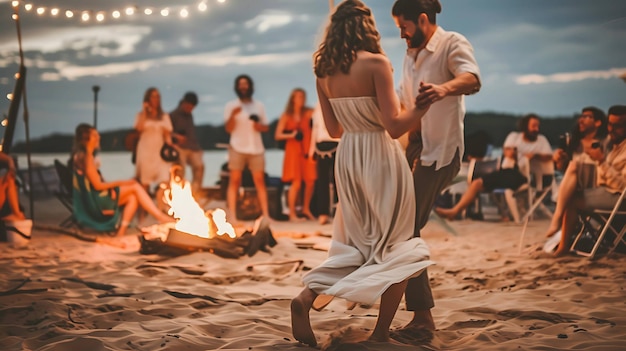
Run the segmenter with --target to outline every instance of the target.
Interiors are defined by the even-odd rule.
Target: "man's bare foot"
[[[430,309],[428,310],[419,310],[413,311],[414,313],[413,319],[404,327],[400,329],[422,329],[434,331],[435,329],[435,324]]]
[[[292,300],[291,305],[291,314],[292,332],[295,339],[302,343],[313,347],[318,345],[310,324],[309,313],[310,306],[300,295]]]
[[[453,209],[448,209],[436,207],[435,210],[435,211],[439,216],[451,221],[454,220],[457,214]]]

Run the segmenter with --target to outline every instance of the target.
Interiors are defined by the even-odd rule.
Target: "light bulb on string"
[[[16,80],[19,79],[20,75],[19,71],[18,73],[17,71],[14,76],[14,77]]]
[[[68,18],[72,18],[74,15],[74,13],[70,10],[66,10],[65,12],[65,16]]]
[[[14,8],[19,6],[19,1],[12,1],[12,7],[14,7]]]
[[[112,12],[112,17],[116,19],[120,18],[121,14],[120,11],[116,11],[118,10]]]
[[[12,93],[8,93],[6,96],[8,100],[12,101],[13,99],[13,95]]]
[[[12,19],[14,20],[18,20],[19,18],[18,14],[14,14],[16,13],[12,14]]]
[[[1,127],[6,127],[8,124],[8,119],[4,118],[6,119],[3,119],[0,123],[3,126]]]
[[[36,11],[38,15],[41,15],[45,13],[45,8],[43,7],[38,7]]]
[[[204,1],[198,4],[198,10],[202,12],[206,11],[208,8],[207,4]]]
[[[24,8],[25,8],[26,11],[30,11],[32,9],[33,5],[31,4],[25,4]]]
[[[181,18],[187,18],[189,15],[189,13],[187,9],[185,8],[183,8],[180,12],[179,14]]]
[[[152,15],[153,11],[151,8],[147,8],[144,10],[144,14],[147,15]]]
[[[99,23],[100,22],[104,21],[105,17],[104,13],[101,12],[96,14],[96,19]]]
[[[81,20],[85,22],[89,21],[90,17],[89,12],[85,11],[81,14]]]
[[[167,8],[163,9],[160,12],[160,13],[163,17],[167,17],[169,14],[169,9]]]
[[[129,16],[130,16],[134,15],[135,11],[135,8],[133,7],[128,7],[127,9],[126,7],[125,14]]]
[[[225,3],[225,0],[218,0],[219,3]]]
[[[50,12],[52,16],[57,16],[59,13],[59,9],[57,8],[52,8]]]

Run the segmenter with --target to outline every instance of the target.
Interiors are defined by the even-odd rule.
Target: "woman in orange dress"
[[[275,137],[276,141],[285,141],[282,179],[283,183],[291,183],[288,193],[289,217],[291,221],[299,221],[296,210],[296,203],[303,183],[304,185],[304,195],[301,214],[310,219],[315,219],[310,209],[310,204],[313,194],[315,181],[317,177],[315,160],[308,156],[309,147],[312,134],[312,108],[306,106],[306,92],[300,88],[296,88],[291,93],[285,111],[280,118],[276,130]]]

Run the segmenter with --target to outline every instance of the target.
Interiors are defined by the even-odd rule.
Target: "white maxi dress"
[[[398,141],[391,138],[382,125],[379,108],[375,97],[330,98],[333,110],[343,129],[343,134],[339,143],[336,156],[335,177],[339,200],[328,258],[303,277],[304,284],[318,294],[330,295],[365,304],[373,304],[391,285],[419,275],[427,267],[433,264],[429,259],[430,252],[425,242],[420,238],[414,238],[415,200],[412,175],[403,150]]]

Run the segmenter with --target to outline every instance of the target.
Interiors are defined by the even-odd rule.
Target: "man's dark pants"
[[[413,173],[414,188],[416,197],[416,214],[414,232],[414,237],[420,237],[420,232],[427,222],[435,200],[442,190],[449,185],[460,170],[460,162],[458,151],[452,163],[436,171],[436,164],[429,166],[422,166],[419,160],[422,149],[421,135],[412,132],[409,137],[409,143],[406,150],[406,156]],[[406,288],[405,295],[407,310],[411,311],[424,310],[428,310],[434,307],[434,301],[428,278],[427,270],[417,277],[409,280]]]

